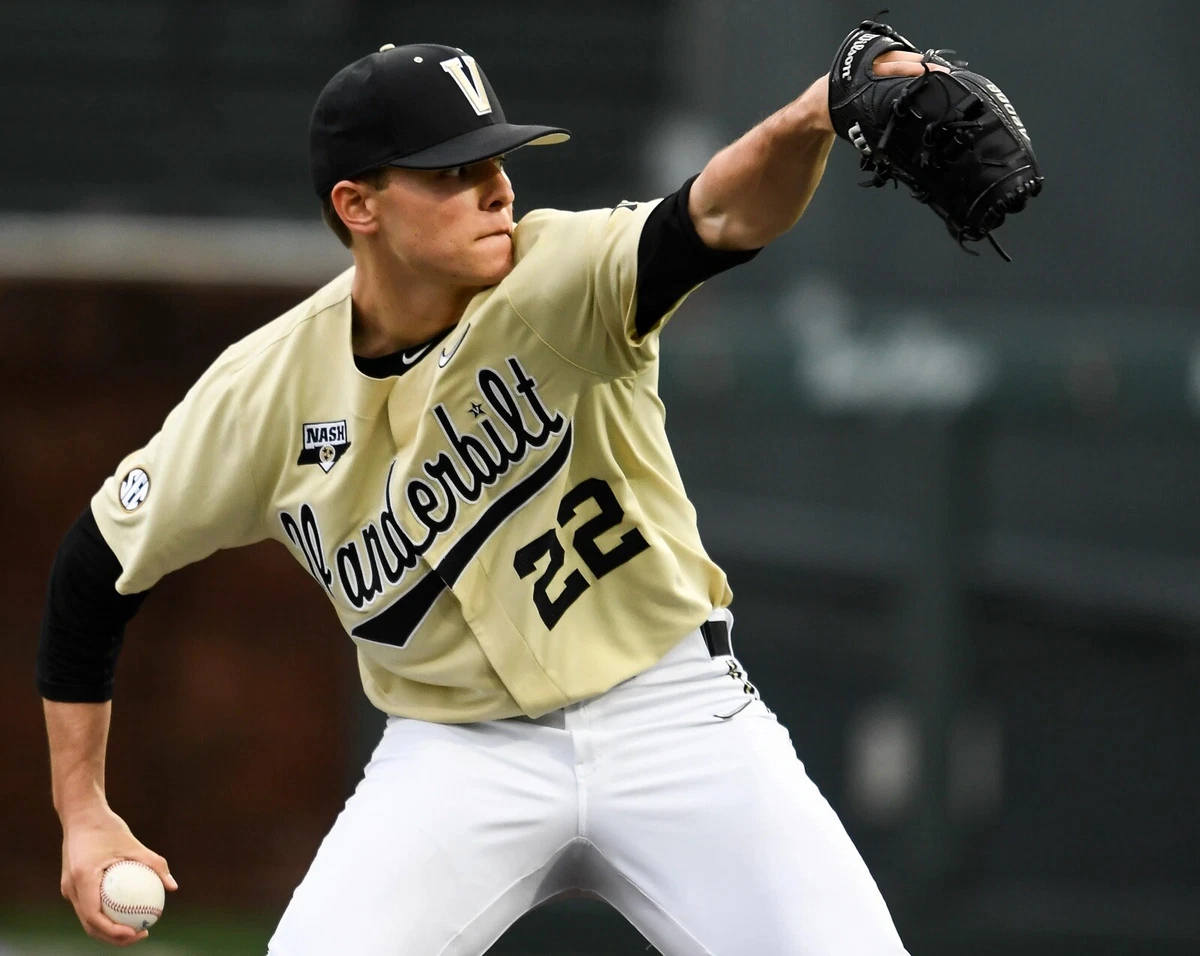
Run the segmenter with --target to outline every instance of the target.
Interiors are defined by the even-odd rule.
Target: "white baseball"
[[[147,929],[156,923],[162,913],[165,900],[165,888],[156,872],[148,866],[140,862],[125,860],[111,865],[104,871],[100,891],[103,912],[113,921],[139,930]]]

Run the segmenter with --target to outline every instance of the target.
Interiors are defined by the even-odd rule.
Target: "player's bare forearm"
[[[834,137],[828,110],[828,79],[823,76],[797,99],[762,122],[713,157],[692,186],[688,208],[700,238],[711,248],[736,250],[760,248],[781,235],[799,220],[819,184]]]
[[[54,806],[65,826],[73,815],[106,805],[104,786],[105,756],[111,713],[111,703],[67,703],[43,700],[49,743]]]
[[[68,703],[43,700],[50,748],[53,799],[63,827],[61,893],[71,902],[83,927],[92,937],[123,947],[145,937],[147,933],[115,922],[101,909],[100,884],[105,868],[120,860],[140,861],[155,871],[169,891],[178,888],[164,859],[136,840],[123,820],[109,808],[105,794],[105,757],[111,714],[111,703]]]

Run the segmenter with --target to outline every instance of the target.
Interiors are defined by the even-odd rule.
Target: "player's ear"
[[[369,235],[378,231],[378,224],[373,207],[369,200],[372,191],[368,184],[349,180],[342,180],[333,187],[330,198],[335,212],[352,234]]]

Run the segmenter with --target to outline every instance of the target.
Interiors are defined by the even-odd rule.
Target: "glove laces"
[[[929,189],[921,187],[910,175],[894,166],[886,156],[887,147],[900,120],[910,116],[925,120],[920,137],[920,150],[914,160],[921,170],[936,170],[954,162],[973,146],[986,127],[981,118],[987,109],[979,96],[972,91],[956,103],[951,103],[949,96],[940,115],[924,117],[912,105],[912,100],[935,80],[928,64],[935,62],[955,68],[966,67],[966,61],[950,60],[946,54],[955,54],[954,49],[927,50],[922,58],[923,73],[913,78],[893,103],[891,114],[871,155],[862,157],[859,168],[872,173],[871,179],[861,182],[861,186],[879,188],[891,183],[896,189],[901,181],[909,186],[915,199],[934,208],[950,227],[951,233],[962,250],[977,257],[979,253],[966,247],[966,242],[986,239],[1005,261],[1012,262],[1011,258],[990,232],[1007,213],[1023,207],[1028,195],[1033,195],[1024,184],[998,202],[985,214],[983,227],[975,229],[951,221],[944,210],[935,202]],[[864,20],[864,29],[869,22],[871,27],[892,32],[890,27]],[[980,159],[981,164],[1003,166],[1001,161]],[[990,218],[997,218],[996,224],[986,224]]]

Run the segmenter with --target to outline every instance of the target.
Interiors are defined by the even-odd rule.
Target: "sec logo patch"
[[[133,468],[122,480],[119,490],[119,500],[124,509],[131,512],[137,509],[147,498],[150,488],[150,479],[147,472],[140,468]]]

